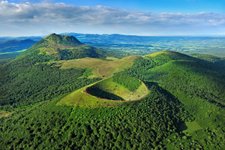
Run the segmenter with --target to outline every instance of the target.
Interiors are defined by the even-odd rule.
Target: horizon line
[[[133,34],[117,33],[89,33],[73,32],[65,32],[61,33],[51,32],[53,33],[44,34],[40,35],[42,34],[36,35],[38,34],[32,35],[25,35],[11,36],[13,35],[7,36],[0,36],[0,38],[17,38],[34,37],[44,37],[54,33],[61,35],[74,34],[95,35],[116,35],[129,36],[146,37],[225,37],[225,35],[215,35],[217,34],[213,35],[147,35],[137,34]]]

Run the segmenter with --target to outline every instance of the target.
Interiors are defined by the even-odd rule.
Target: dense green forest
[[[8,104],[12,105],[12,103],[16,105],[19,100],[19,103],[25,102],[23,103],[29,103],[51,99],[55,97],[72,91],[83,86],[91,83],[99,79],[87,79],[85,76],[87,71],[83,69],[75,69],[61,70],[57,67],[44,64],[35,64],[37,65],[26,66],[26,65],[22,66],[18,66],[6,65],[1,69],[5,71],[1,75],[1,84],[0,88],[3,92],[1,93],[0,102],[1,105]]]
[[[186,135],[185,139],[175,139],[179,142],[172,143],[172,148],[181,142],[183,144],[187,146],[191,145],[190,141],[198,141],[203,147],[199,149],[214,149],[212,148],[220,149],[224,148],[225,134],[224,126],[225,120],[224,114],[225,112],[224,108],[225,106],[225,91],[224,93],[225,85],[225,74],[224,69],[222,63],[213,63],[201,59],[197,59],[189,57],[184,57],[178,53],[167,52],[169,54],[159,54],[161,56],[140,58],[140,59],[136,61],[132,68],[124,72],[143,81],[151,81],[156,83],[176,97],[184,106],[185,110],[187,110],[194,119],[190,122],[186,122],[184,126],[180,126],[182,127]],[[175,55],[172,57],[168,58],[169,55]]]
[[[61,69],[57,61],[55,53],[51,54],[47,50],[47,55],[39,51],[43,44],[50,43],[53,53],[55,50],[52,46],[62,47],[69,46],[78,47],[81,43],[75,39],[66,36],[60,37],[53,35],[41,41],[41,45],[36,45],[13,60],[3,60],[0,64],[0,94],[0,149],[116,149],[169,149],[173,150],[180,149],[224,149],[225,144],[225,108],[225,81],[224,60],[211,57],[207,57],[197,56],[193,57],[176,52],[164,51],[151,54],[135,59],[131,67],[113,75],[108,78],[90,78],[91,74],[90,69],[73,68],[67,69]],[[97,107],[86,107],[60,105],[58,103],[62,98],[75,91],[86,92],[93,96],[115,100],[122,99],[111,93],[101,90],[96,88],[114,83],[134,92],[143,83],[150,92],[141,99],[130,101],[122,101],[118,105]],[[80,90],[84,87],[90,87],[85,91]],[[76,100],[76,97],[72,97],[72,102]]]
[[[9,118],[2,120],[1,125],[1,137],[3,137],[0,145],[7,149],[14,148],[24,148],[41,149],[45,148],[50,149],[112,149],[147,149],[155,147],[159,149],[165,147],[164,142],[165,139],[174,132],[179,130],[177,125],[183,123],[180,121],[191,119],[185,112],[181,104],[170,94],[152,83],[148,83],[149,87],[154,93],[140,102],[128,103],[118,107],[109,108],[87,109],[57,106],[55,104],[57,100],[54,100],[50,102],[43,102],[32,106],[24,110],[17,109],[18,113]],[[183,135],[176,134],[173,136],[181,136]]]
[[[83,86],[95,82],[100,79],[88,79],[87,77],[89,73],[87,69],[78,69],[78,68],[63,70],[53,64],[46,63],[55,59],[55,53],[50,55],[40,54],[40,50],[46,46],[54,52],[56,47],[59,54],[64,53],[67,50],[58,50],[58,47],[73,46],[73,51],[80,56],[84,57],[83,52],[89,53],[89,50],[90,49],[84,50],[76,46],[82,45],[82,47],[88,47],[79,42],[76,38],[67,36],[62,36],[53,34],[48,36],[44,39],[40,41],[32,47],[22,54],[15,59],[5,64],[3,60],[0,67],[1,71],[0,82],[1,83],[0,88],[1,92],[0,99],[0,105],[8,104],[13,105],[31,103],[39,101],[48,100],[58,96],[72,91]],[[63,54],[63,57],[67,57],[67,55]]]

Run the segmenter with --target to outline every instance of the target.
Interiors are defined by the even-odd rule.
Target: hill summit
[[[85,44],[81,42],[76,38],[73,36],[60,35],[54,33],[47,36],[27,50],[20,58],[25,58],[31,60],[32,62],[36,62],[52,60],[65,60],[83,58],[88,57],[95,58],[99,58],[103,57],[103,52],[96,48]]]
[[[78,39],[73,36],[59,35],[54,33],[52,34],[51,34],[44,39],[43,40],[49,43],[50,45],[50,43],[53,44],[59,44],[71,46],[75,46],[82,45],[82,44]]]

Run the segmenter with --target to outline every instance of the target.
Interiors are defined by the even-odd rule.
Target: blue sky
[[[0,0],[0,18],[1,22],[0,27],[0,36],[11,36],[34,35],[45,35],[54,32],[58,33],[67,32],[92,33],[108,33],[106,34],[115,33],[125,34],[148,35],[206,35],[225,35],[225,0],[63,0],[7,0]]]
[[[160,12],[160,11],[181,12],[197,12],[201,11],[216,12],[225,12],[225,0],[76,0],[70,1],[72,0],[67,0],[64,2],[79,5],[103,5],[121,8],[128,9],[138,10],[149,11],[155,11]]]
[[[225,12],[225,0],[52,0],[48,2],[61,2],[73,5],[80,5],[80,6],[84,5],[89,6],[102,5],[112,7],[135,10],[148,11],[154,11],[159,12],[163,11],[178,12],[198,12],[202,11],[207,12]],[[26,0],[12,0],[9,2],[26,2]],[[41,2],[38,0],[30,0],[30,2]]]

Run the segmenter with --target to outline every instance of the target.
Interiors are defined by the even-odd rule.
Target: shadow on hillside
[[[87,93],[88,93],[94,96],[108,100],[124,100],[123,98],[119,96],[112,93],[107,92],[97,87],[93,86],[94,87],[90,87],[86,89]]]
[[[189,120],[193,120],[193,116],[191,116],[191,114],[185,111],[184,112],[183,105],[178,98],[176,98],[173,94],[159,86],[158,83],[154,82],[144,82],[148,88],[152,91],[156,91],[164,96],[169,102],[170,104],[170,102],[174,103],[177,107],[176,108],[175,112],[182,114],[183,113],[189,116],[187,117],[189,118],[185,118]],[[185,123],[184,118],[183,120],[181,116],[180,117],[175,124],[176,124],[177,131],[180,132],[181,132],[187,129],[187,127]]]

